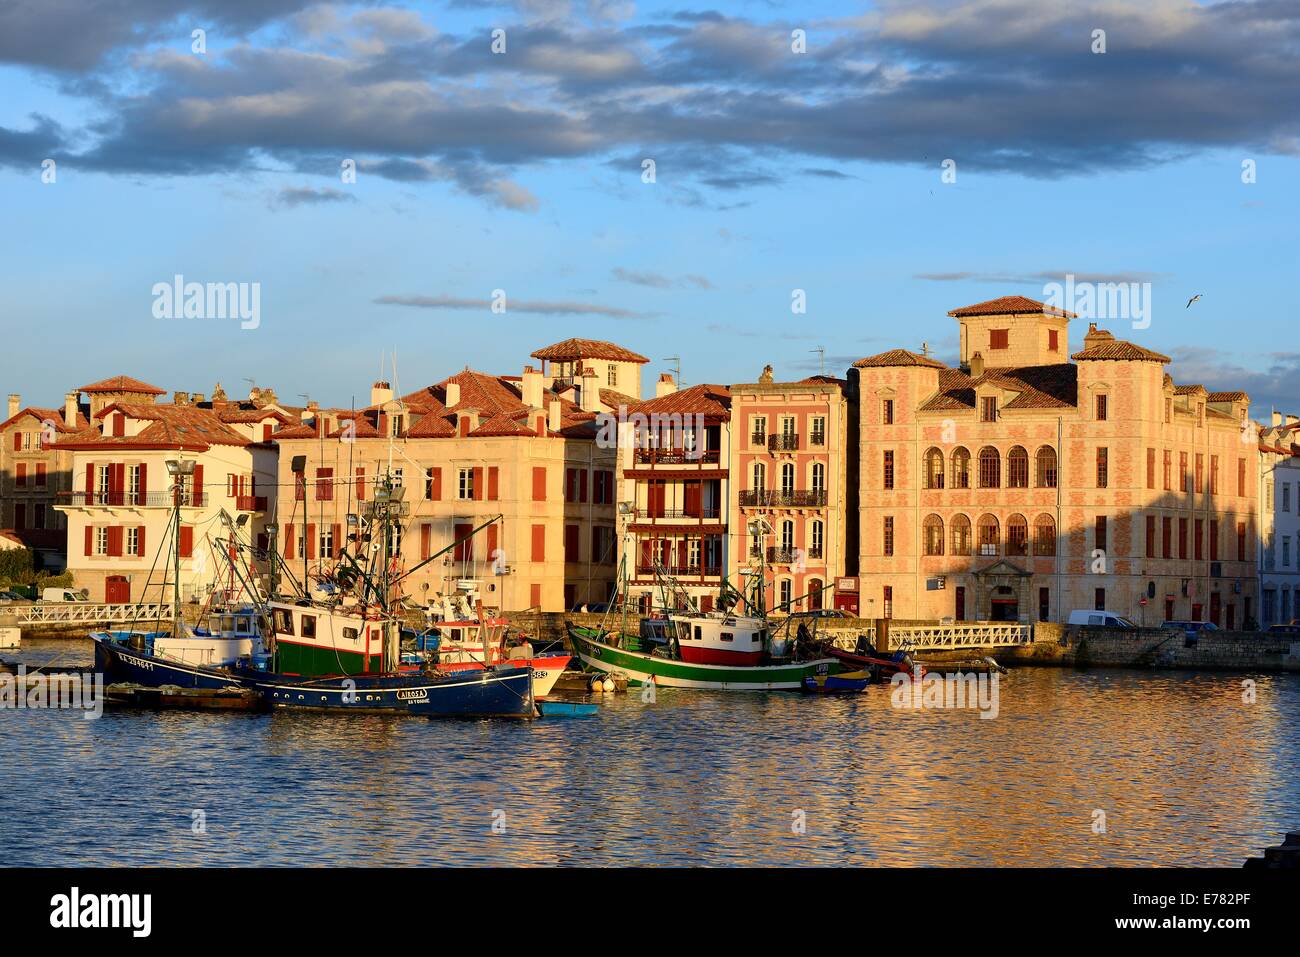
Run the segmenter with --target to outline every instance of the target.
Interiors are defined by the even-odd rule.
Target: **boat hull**
[[[722,690],[796,690],[801,688],[804,677],[839,670],[838,662],[829,658],[812,661],[777,665],[742,666],[696,664],[620,649],[597,639],[593,629],[570,628],[569,633],[583,663],[602,672],[625,675],[631,684],[645,684],[653,680],[656,686]]]
[[[245,684],[238,678],[224,670],[180,662],[123,647],[107,639],[92,635],[95,646],[95,669],[104,674],[105,685],[127,683],[150,687],[173,686],[217,690]]]
[[[521,659],[508,659],[505,663],[519,667],[531,667],[533,671],[533,692],[535,697],[544,697],[550,693],[572,658],[569,654]],[[439,671],[451,673],[475,672],[483,670],[483,662],[467,661],[465,662],[439,663]]]
[[[532,669],[524,667],[465,672],[435,677],[407,675],[352,676],[348,678],[302,679],[273,675],[251,680],[251,685],[261,693],[265,702],[274,709],[358,713],[393,713],[433,717],[536,717],[537,711],[532,689]]]
[[[831,646],[827,649],[827,653],[840,662],[847,668],[874,670],[881,680],[888,680],[898,673],[912,673],[916,664],[905,656],[884,658],[886,657],[861,655]]]

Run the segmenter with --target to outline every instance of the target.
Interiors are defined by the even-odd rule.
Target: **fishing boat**
[[[416,662],[429,658],[444,672],[475,671],[491,666],[531,667],[533,671],[533,695],[539,698],[549,695],[573,657],[566,653],[535,654],[532,643],[524,637],[512,638],[509,634],[509,620],[504,616],[486,612],[480,597],[478,581],[462,578],[449,593],[437,595],[425,608],[427,627],[423,634],[414,636]]]
[[[809,693],[831,694],[836,693],[856,693],[864,691],[873,683],[873,674],[867,670],[834,674],[825,673],[807,676],[803,679],[802,690]]]
[[[918,666],[924,674],[924,667],[916,663],[906,648],[888,653],[879,653],[865,636],[860,636],[852,652],[827,642],[825,652],[848,667],[869,670],[881,680],[888,681],[897,673],[915,674]]]

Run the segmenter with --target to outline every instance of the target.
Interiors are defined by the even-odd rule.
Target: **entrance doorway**
[[[995,589],[991,598],[991,620],[1002,622],[1019,621],[1018,600],[1011,588],[1004,586],[1000,586]]]
[[[110,603],[129,603],[131,599],[130,594],[130,584],[126,576],[115,575],[106,577],[105,586],[105,602]]]

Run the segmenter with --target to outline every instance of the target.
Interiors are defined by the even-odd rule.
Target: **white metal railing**
[[[169,603],[105,603],[73,602],[50,602],[0,609],[0,615],[8,613],[16,617],[19,624],[62,623],[106,623],[165,619],[170,620],[173,614],[173,605]]]
[[[968,649],[988,647],[1014,647],[1033,643],[1033,625],[1016,623],[983,622],[979,623],[959,623],[916,626],[890,626],[888,632],[891,647],[906,647],[916,649]],[[858,636],[840,636],[834,640],[837,646],[851,651]],[[875,626],[868,626],[865,631],[868,638],[875,640]]]

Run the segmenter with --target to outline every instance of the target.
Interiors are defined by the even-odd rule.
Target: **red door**
[[[1219,593],[1212,593],[1210,600],[1210,621],[1217,626],[1220,626],[1221,610],[1221,599]]]
[[[955,588],[955,620],[960,621],[965,621],[965,586],[959,586]]]
[[[107,576],[105,583],[105,602],[110,603],[129,603],[131,599],[130,594],[130,582],[123,576]]]

